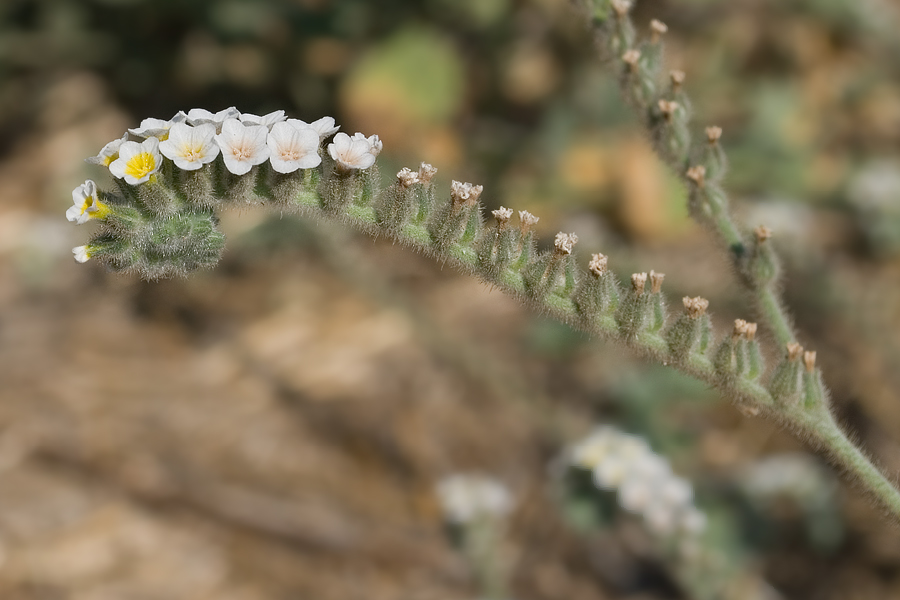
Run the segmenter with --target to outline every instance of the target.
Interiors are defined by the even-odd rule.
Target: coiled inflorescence
[[[437,168],[423,162],[418,170],[402,168],[392,184],[382,189],[376,160],[383,147],[378,136],[339,134],[333,118],[325,117],[312,123],[287,118],[282,110],[258,117],[231,108],[215,113],[197,108],[167,120],[147,119],[87,161],[108,167],[118,186],[115,192],[104,192],[90,179],[75,189],[67,217],[76,222],[99,221],[104,227],[89,243],[73,250],[79,263],[95,257],[114,270],[134,270],[146,278],[170,277],[217,263],[225,244],[215,211],[224,206],[266,203],[323,217],[335,217],[370,232],[383,234],[469,269],[482,278],[588,330],[607,334],[725,390],[747,411],[801,404],[808,409],[820,408],[827,401],[813,361],[803,374],[792,348],[765,386],[760,383],[765,367],[755,335],[757,325],[738,320],[734,332],[717,345],[706,310],[709,302],[701,298],[684,298],[685,313],[671,324],[662,288],[665,275],[654,271],[632,274],[629,286],[622,286],[602,254],[593,255],[586,273],[577,267],[574,250],[579,237],[573,233],[558,233],[550,249],[537,253],[533,229],[539,218],[519,210],[517,226],[513,224],[514,210],[502,207],[492,212],[494,226],[485,226],[481,204],[482,186],[454,180],[444,201],[437,200],[434,181]],[[761,240],[754,259],[762,271],[769,255]],[[763,241],[770,234],[767,230],[757,235]]]
[[[345,183],[342,195],[353,194],[362,182],[354,173],[372,168],[383,143],[375,136],[337,134],[325,153],[324,141],[340,130],[330,116],[311,123],[287,118],[283,110],[260,116],[240,112],[232,107],[214,114],[201,108],[178,113],[170,120],[145,119],[138,128],[130,129],[123,137],[107,144],[89,163],[108,167],[117,184],[116,192],[101,191],[91,179],[73,191],[73,206],[66,212],[69,220],[81,224],[91,220],[103,223],[103,230],[88,243],[73,250],[76,260],[100,259],[114,270],[133,270],[148,278],[173,276],[217,263],[224,246],[224,236],[218,228],[217,208],[228,204],[266,202],[293,205],[316,198],[323,173],[333,173]]]

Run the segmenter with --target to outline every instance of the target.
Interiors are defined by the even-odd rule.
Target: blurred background
[[[602,422],[645,437],[693,484],[725,561],[744,577],[762,579],[787,598],[868,599],[900,597],[900,531],[817,457],[769,423],[746,418],[697,383],[535,315],[477,281],[403,250],[335,227],[249,208],[222,216],[229,246],[220,267],[189,278],[148,283],[72,262],[70,249],[89,237],[64,219],[73,188],[89,177],[106,186],[108,175],[82,161],[146,117],[164,118],[195,107],[262,113],[278,109],[308,121],[330,114],[347,130],[383,137],[382,174],[431,161],[445,190],[450,178],[484,184],[487,209],[503,205],[536,213],[545,243],[559,229],[578,233],[580,260],[603,251],[616,272],[662,271],[671,297],[705,295],[721,332],[752,311],[712,239],[687,219],[683,189],[658,161],[618,92],[613,68],[599,63],[580,13],[566,0],[4,0],[0,5],[0,595],[4,600],[474,598],[480,594],[470,568],[447,539],[434,485],[461,470],[487,473],[506,484],[516,501],[501,549],[513,597],[524,599],[660,599],[690,597],[624,515],[590,525],[567,518],[548,469],[564,448]],[[744,223],[770,226],[787,265],[783,288],[807,348],[817,350],[841,420],[890,473],[900,472],[900,6],[898,0],[641,0],[634,15],[643,32],[652,17],[668,23],[668,66],[686,71],[697,127],[720,124],[733,169],[726,181]]]

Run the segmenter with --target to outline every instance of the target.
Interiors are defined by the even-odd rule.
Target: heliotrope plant
[[[383,147],[378,135],[344,134],[329,116],[310,123],[287,118],[283,110],[261,116],[241,113],[233,107],[214,113],[202,108],[179,113],[169,120],[147,119],[120,139],[110,142],[89,162],[110,168],[118,188],[108,193],[89,180],[74,190],[69,221],[102,223],[101,233],[73,251],[78,262],[96,259],[116,271],[133,271],[148,279],[182,275],[218,262],[225,242],[215,211],[231,205],[264,204],[321,218],[333,218],[370,233],[386,236],[457,266],[577,328],[615,340],[711,385],[748,415],[767,415],[828,454],[896,518],[900,516],[900,492],[840,430],[829,409],[829,398],[814,353],[801,348],[777,290],[779,266],[765,226],[746,233],[734,223],[722,181],[728,166],[718,126],[706,128],[706,141],[693,146],[689,128],[690,102],[683,90],[684,73],[676,70],[661,78],[663,23],[651,21],[649,39],[639,40],[629,14],[632,3],[626,0],[585,0],[601,49],[619,65],[621,90],[650,133],[661,158],[682,178],[689,190],[690,213],[723,241],[743,285],[754,301],[762,322],[783,350],[776,365],[767,369],[756,335],[757,324],[738,319],[732,331],[717,341],[703,298],[683,298],[684,313],[672,319],[662,290],[663,273],[635,273],[624,286],[608,267],[608,257],[594,253],[585,272],[577,266],[573,250],[579,238],[573,233],[559,233],[549,251],[537,252],[533,230],[538,218],[522,210],[515,226],[511,208],[493,210],[494,225],[485,226],[480,201],[483,186],[453,181],[448,196],[439,197],[434,184],[435,168],[428,164],[404,170],[383,190],[376,160]]]

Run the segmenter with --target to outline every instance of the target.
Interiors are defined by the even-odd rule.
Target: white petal
[[[90,257],[87,250],[87,246],[81,246],[73,248],[73,254],[76,261],[80,263],[83,263],[89,260]]]

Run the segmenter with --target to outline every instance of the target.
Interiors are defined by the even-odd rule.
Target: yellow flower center
[[[141,179],[156,169],[156,161],[153,155],[147,152],[143,152],[134,156],[126,162],[125,170],[125,174],[133,177],[136,179]]]
[[[87,212],[90,218],[101,219],[101,220],[106,218],[110,212],[108,206],[93,197],[86,197],[81,208],[82,215]],[[93,206],[94,210],[90,210]]]

